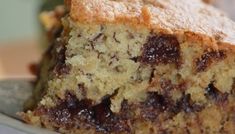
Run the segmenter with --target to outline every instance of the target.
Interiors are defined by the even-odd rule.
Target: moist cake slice
[[[52,44],[44,56],[33,97],[30,100],[30,106],[21,116],[27,123],[51,129],[63,133],[112,133],[153,134],[172,133],[213,134],[217,133],[234,134],[235,128],[235,23],[213,7],[198,0],[65,0],[68,12],[62,19],[63,30],[55,34]]]

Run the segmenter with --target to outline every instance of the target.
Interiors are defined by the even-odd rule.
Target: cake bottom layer
[[[213,134],[218,133],[223,134],[233,134],[235,131],[235,108],[234,99],[235,94],[234,89],[231,94],[219,92],[213,84],[212,82],[205,90],[205,95],[208,100],[204,103],[197,103],[192,101],[190,94],[186,94],[183,91],[181,98],[177,100],[174,100],[166,94],[160,94],[157,92],[148,92],[146,100],[142,102],[134,103],[129,104],[128,100],[124,100],[121,105],[121,110],[117,113],[113,113],[110,108],[113,95],[104,97],[101,103],[97,104],[93,104],[92,100],[86,99],[78,100],[76,96],[69,92],[66,93],[64,100],[58,99],[56,107],[47,108],[44,106],[39,107],[33,112],[29,113],[25,116],[25,120],[31,123],[63,133],[119,133],[154,134],[169,134],[173,133],[180,134],[184,133],[197,134],[203,133],[208,134]]]

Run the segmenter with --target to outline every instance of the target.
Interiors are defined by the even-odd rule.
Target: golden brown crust
[[[70,15],[73,20],[80,23],[122,23],[129,24],[135,26],[146,26],[151,29],[159,32],[176,34],[193,33],[192,36],[197,36],[201,38],[209,38],[212,40],[207,43],[206,41],[207,45],[213,45],[215,48],[222,47],[214,44],[228,44],[222,46],[234,50],[235,50],[235,32],[235,23],[229,19],[222,13],[213,7],[198,0],[132,0],[115,0],[117,1],[109,0],[65,0],[70,9]]]

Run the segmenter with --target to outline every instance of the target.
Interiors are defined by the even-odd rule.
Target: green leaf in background
[[[63,4],[63,1],[65,0],[42,0],[44,1],[40,10],[41,11],[49,10],[53,10],[55,6]]]

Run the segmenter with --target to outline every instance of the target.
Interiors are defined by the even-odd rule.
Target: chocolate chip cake
[[[92,134],[96,133],[133,134],[235,134],[235,128],[235,23],[215,8],[198,0],[66,0],[65,4],[67,9],[60,21],[60,25],[54,29],[54,35],[51,44],[42,61],[35,90],[32,97],[27,103],[26,112],[21,114],[22,118],[28,123],[47,128],[62,133]]]

